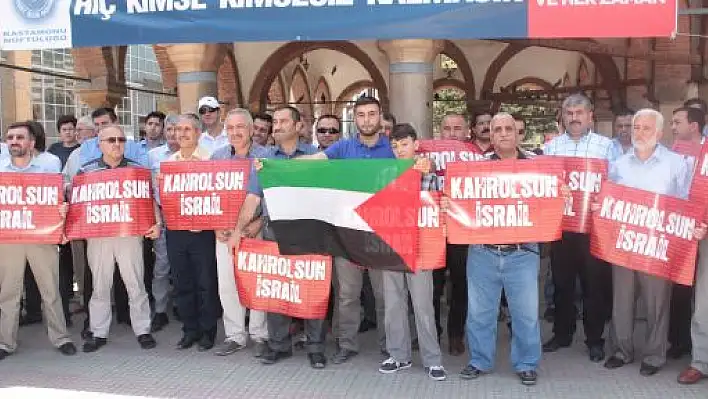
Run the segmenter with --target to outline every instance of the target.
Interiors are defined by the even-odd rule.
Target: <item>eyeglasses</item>
[[[110,137],[100,140],[103,142],[107,142],[111,144],[121,143],[122,144],[126,143],[127,139],[126,137]]]
[[[198,110],[199,114],[201,115],[218,111],[218,108],[204,107],[203,107]]]
[[[338,134],[341,132],[337,129],[333,128],[319,128],[316,130],[318,134],[329,134],[333,135]]]

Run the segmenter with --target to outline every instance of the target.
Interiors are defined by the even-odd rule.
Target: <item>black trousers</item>
[[[462,245],[448,244],[446,247],[446,268],[434,270],[433,274],[434,292],[433,296],[436,325],[439,338],[442,333],[441,314],[441,298],[445,291],[446,279],[446,271],[449,271],[451,283],[451,296],[447,301],[449,308],[447,323],[448,338],[464,338],[464,332],[467,314],[468,295],[467,290],[466,265],[469,245]]]
[[[587,346],[601,345],[605,342],[602,338],[605,324],[612,313],[612,272],[611,267],[608,263],[596,258],[590,254],[589,235],[564,232],[561,240],[553,243],[551,267],[554,286],[555,319],[553,331],[555,336],[562,342],[570,342],[575,331],[577,312],[575,307],[576,293],[576,282],[578,275],[582,289],[584,330]]]
[[[671,345],[682,348],[692,348],[691,333],[692,305],[694,286],[687,286],[679,284],[673,284],[670,307],[669,330],[668,340]]]
[[[177,307],[183,326],[183,334],[196,337],[207,336],[213,340],[216,335],[216,329],[219,305],[215,248],[216,239],[213,231],[192,232],[167,230],[166,234],[168,258],[170,263],[174,279],[174,302]]]
[[[68,323],[70,319],[69,302],[73,294],[73,268],[71,248],[69,244],[59,246],[60,253],[59,264],[59,292],[65,317]],[[24,286],[25,292],[25,310],[27,317],[41,319],[42,317],[42,307],[41,296],[33,274],[28,263],[25,270]]]

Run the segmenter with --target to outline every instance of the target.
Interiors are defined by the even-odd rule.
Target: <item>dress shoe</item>
[[[623,360],[616,356],[612,356],[604,363],[604,367],[608,369],[614,369],[622,367],[626,364]]]
[[[61,354],[68,356],[72,356],[76,354],[77,352],[76,346],[71,342],[68,342],[61,345],[57,348]]]
[[[358,354],[358,352],[343,348],[339,348],[341,349],[332,357],[332,362],[335,364],[341,364],[345,363]]]
[[[461,371],[459,375],[461,379],[475,379],[481,375],[482,371],[471,365],[466,365]]]
[[[656,374],[660,369],[660,367],[653,366],[645,363],[642,363],[640,369],[640,375],[645,376],[651,376]]]
[[[151,332],[157,332],[162,330],[169,322],[169,321],[168,317],[166,313],[156,313],[153,317],[152,321],[151,322]]]
[[[146,350],[148,349],[152,349],[156,347],[156,342],[152,335],[150,334],[142,334],[137,337],[137,339],[141,348]]]
[[[450,344],[449,351],[450,355],[454,356],[458,356],[463,354],[465,351],[465,347],[463,339],[459,337],[449,337],[449,346]]]
[[[322,369],[326,367],[327,360],[323,353],[309,353],[308,356],[309,361],[312,368],[318,369]]]
[[[235,353],[245,348],[246,345],[233,341],[229,340],[225,340],[223,344],[218,348],[214,355],[219,356],[227,356]]]
[[[358,331],[360,333],[361,333],[374,329],[376,329],[377,325],[377,324],[368,320],[362,320],[360,324]]]
[[[690,385],[694,384],[698,382],[702,379],[707,377],[702,372],[692,367],[689,367],[683,371],[678,377],[678,383],[686,385]]]
[[[268,348],[264,354],[261,358],[261,363],[265,365],[271,365],[276,363],[284,359],[288,358],[292,356],[292,351],[283,352],[281,351],[275,351],[269,348]]]
[[[4,359],[5,357],[9,356],[10,353],[2,349],[0,349],[0,361]]]
[[[570,347],[572,342],[569,340],[560,340],[558,337],[554,336],[543,345],[543,352],[550,353],[555,352],[561,348]]]
[[[528,370],[526,371],[518,372],[517,375],[520,379],[521,383],[524,385],[535,385],[537,381],[537,375],[536,371],[532,370]]]
[[[605,354],[604,349],[602,345],[593,345],[588,348],[589,350],[589,360],[596,363],[601,361],[605,359]]]
[[[205,334],[199,339],[198,344],[198,351],[202,352],[207,351],[213,348],[214,346],[214,339],[213,339],[207,334]]]
[[[180,340],[177,344],[177,349],[187,349],[193,346],[199,339],[198,337],[192,335],[186,334],[180,339]]]
[[[666,356],[672,359],[677,360],[681,358],[685,355],[687,355],[691,353],[691,348],[681,345],[671,345],[669,349],[667,351]]]
[[[42,322],[42,318],[41,315],[24,315],[26,316],[21,316],[19,320],[19,326],[25,326],[40,323]]]
[[[101,348],[101,347],[106,345],[108,339],[97,337],[91,335],[84,343],[82,348],[83,352],[87,353],[94,352]]]

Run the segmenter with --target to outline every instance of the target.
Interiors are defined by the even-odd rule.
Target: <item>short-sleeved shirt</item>
[[[51,145],[47,151],[48,152],[56,156],[60,159],[62,169],[66,164],[69,157],[73,151],[80,147],[80,144],[77,143],[76,145],[68,147],[64,146],[62,142],[58,142]]]
[[[615,160],[622,154],[613,143],[611,139],[602,135],[590,131],[582,136],[578,140],[574,140],[567,132],[556,137],[544,146],[544,155],[557,156],[567,156],[587,158],[605,159],[609,161]]]
[[[15,166],[12,162],[12,157],[6,157],[0,158],[0,172],[19,173],[61,173],[61,169],[56,162],[47,162],[40,157],[36,156],[31,159],[30,162],[26,167],[22,168]]]
[[[396,158],[392,150],[389,139],[381,133],[376,143],[371,147],[362,143],[360,139],[360,134],[357,134],[354,138],[339,140],[327,148],[324,152],[328,159],[358,159],[381,158]]]
[[[212,153],[211,158],[213,160],[228,160],[239,159],[244,158],[237,154],[233,146],[229,144],[219,148]],[[267,148],[255,143],[252,143],[247,154],[246,158],[262,158],[266,157],[267,152]]]
[[[640,160],[632,149],[610,164],[609,179],[615,183],[663,195],[668,195],[680,198],[687,198],[690,181],[690,175],[687,164],[682,156],[671,151],[659,143],[653,154],[645,161]]]
[[[223,130],[219,135],[215,137],[210,135],[209,133],[205,131],[202,134],[199,140],[199,146],[212,153],[221,147],[229,144],[227,135]]]

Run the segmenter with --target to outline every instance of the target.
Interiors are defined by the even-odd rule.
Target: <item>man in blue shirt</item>
[[[642,351],[640,375],[649,376],[656,374],[666,361],[667,341],[672,282],[667,280],[623,267],[616,266],[612,268],[613,278],[613,306],[611,326],[612,355],[605,363],[605,368],[614,369],[632,362],[634,358],[634,313],[636,302],[636,289],[646,305],[647,339]],[[663,133],[664,120],[662,114],[652,109],[644,109],[637,112],[633,119],[632,149],[610,165],[609,178],[615,183],[663,195],[686,198],[688,194],[690,174],[686,163],[682,156],[671,151],[658,143]],[[694,230],[694,237],[699,241],[705,233],[705,224]]]
[[[381,131],[381,109],[379,101],[372,97],[359,97],[354,106],[355,121],[358,132],[353,138],[340,140],[317,154],[301,157],[307,159],[358,159],[395,158],[389,139]],[[358,332],[361,320],[360,298],[363,282],[363,273],[362,269],[343,258],[336,257],[334,261],[337,289],[335,305],[337,309],[337,326],[332,329],[338,333],[337,337],[339,349],[332,359],[335,364],[345,363],[359,352]],[[385,311],[384,305],[382,277],[381,270],[369,269],[368,271],[375,298],[378,344],[382,353],[386,353],[386,338],[383,320]]]
[[[19,313],[25,267],[28,260],[40,291],[50,341],[63,355],[74,355],[76,350],[68,332],[59,293],[59,255],[56,244],[0,244],[0,271],[0,291],[2,295],[0,302],[0,361],[16,350],[19,324]],[[10,124],[6,136],[10,157],[0,159],[0,173],[61,173],[55,162],[46,162],[34,155],[35,139],[35,131],[29,122]]]
[[[152,111],[145,118],[145,138],[138,143],[147,151],[149,151],[162,145],[165,143],[164,128],[166,115],[159,111]]]

